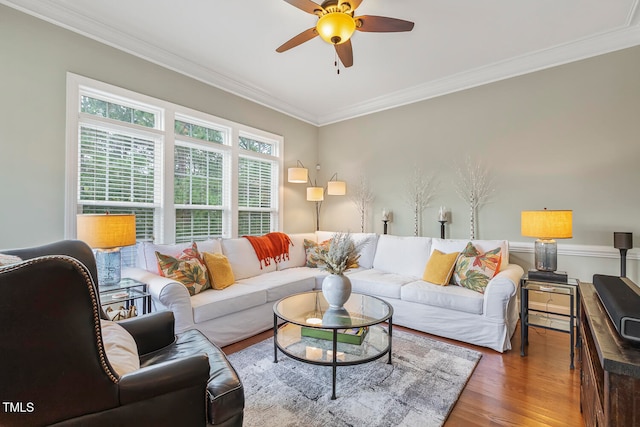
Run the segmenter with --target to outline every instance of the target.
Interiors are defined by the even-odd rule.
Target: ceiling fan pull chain
[[[339,75],[340,73],[339,62],[337,56],[337,52],[334,52],[334,66],[335,66],[337,70],[337,74]]]

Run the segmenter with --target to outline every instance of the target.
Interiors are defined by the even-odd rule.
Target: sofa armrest
[[[524,274],[523,268],[516,264],[508,264],[504,269],[491,279],[484,293],[484,303],[483,312],[486,317],[494,319],[498,322],[504,322],[507,315],[507,309],[509,302],[516,294],[521,278]]]
[[[171,344],[175,340],[174,327],[174,314],[170,311],[162,311],[131,318],[120,321],[119,324],[131,334],[136,342],[139,354],[142,355],[158,350]]]
[[[139,268],[125,268],[122,273],[123,277],[131,278],[147,284],[149,292],[157,310],[167,309],[174,313],[175,321],[175,334],[180,333],[186,330],[194,328],[193,312],[189,292],[185,286],[180,283],[173,280]]]
[[[122,376],[119,381],[120,401],[122,405],[144,400],[201,384],[203,395],[209,378],[209,361],[207,355],[203,354],[190,356],[145,367]]]

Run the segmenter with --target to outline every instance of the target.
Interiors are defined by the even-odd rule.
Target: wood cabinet
[[[579,328],[580,340],[581,395],[580,399],[584,422],[587,427],[598,426],[618,426],[623,427],[640,426],[640,347],[621,339],[610,320],[596,293],[595,289],[591,283],[579,283],[579,291],[581,304]]]

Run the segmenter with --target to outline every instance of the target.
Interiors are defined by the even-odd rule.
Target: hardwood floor
[[[580,374],[578,360],[575,358],[576,369],[570,371],[569,342],[569,334],[536,328],[529,328],[529,344],[526,358],[520,356],[520,332],[519,325],[512,339],[512,350],[502,354],[492,350],[441,338],[395,325],[394,328],[474,349],[481,352],[483,356],[444,426],[555,426],[560,427],[584,425],[580,411]],[[228,355],[272,336],[271,330],[223,348]]]

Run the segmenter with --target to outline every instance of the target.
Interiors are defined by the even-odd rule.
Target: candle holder
[[[383,208],[382,212],[383,232],[386,235],[388,232],[388,224],[391,220],[392,216],[392,211],[387,208]]]
[[[445,238],[445,224],[448,222],[445,220],[441,220],[437,221],[441,224],[440,227],[441,240]]]
[[[447,223],[448,217],[448,213],[445,206],[441,206],[439,210],[438,219],[439,224],[440,222],[441,239],[445,239],[445,224]]]

